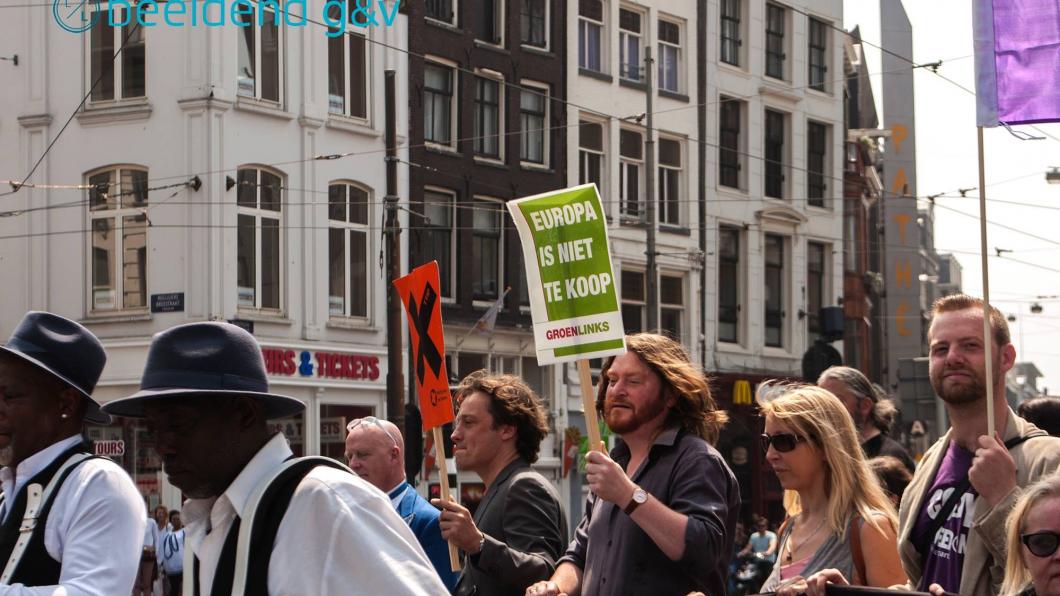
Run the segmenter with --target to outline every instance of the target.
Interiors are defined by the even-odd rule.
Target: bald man
[[[397,512],[410,527],[442,580],[451,593],[460,575],[451,570],[448,553],[448,546],[441,533],[439,525],[440,512],[424,499],[406,482],[404,468],[404,443],[399,429],[391,422],[370,416],[349,422],[345,451],[345,456],[351,469],[363,479],[388,494]]]

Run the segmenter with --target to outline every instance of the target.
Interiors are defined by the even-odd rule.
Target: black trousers
[[[182,589],[182,574],[167,574],[166,577],[170,587],[170,596],[180,596]]]

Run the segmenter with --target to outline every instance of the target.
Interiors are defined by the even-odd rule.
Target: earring
[[[68,415],[64,413],[60,415],[61,419],[67,419],[68,417]]]

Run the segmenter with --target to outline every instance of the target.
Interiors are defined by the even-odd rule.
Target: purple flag
[[[1004,123],[1009,125],[1060,121],[1060,2],[1056,0],[974,0],[973,17],[977,107],[977,125],[989,127]]]

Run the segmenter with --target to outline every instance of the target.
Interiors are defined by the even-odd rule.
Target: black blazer
[[[462,596],[473,595],[484,596],[522,594],[529,585],[550,578],[555,569],[557,559],[564,553],[568,542],[567,522],[556,488],[540,474],[532,470],[526,460],[516,459],[501,471],[484,496],[474,515],[475,523],[485,537],[482,552],[464,559],[464,567],[455,593]]]

